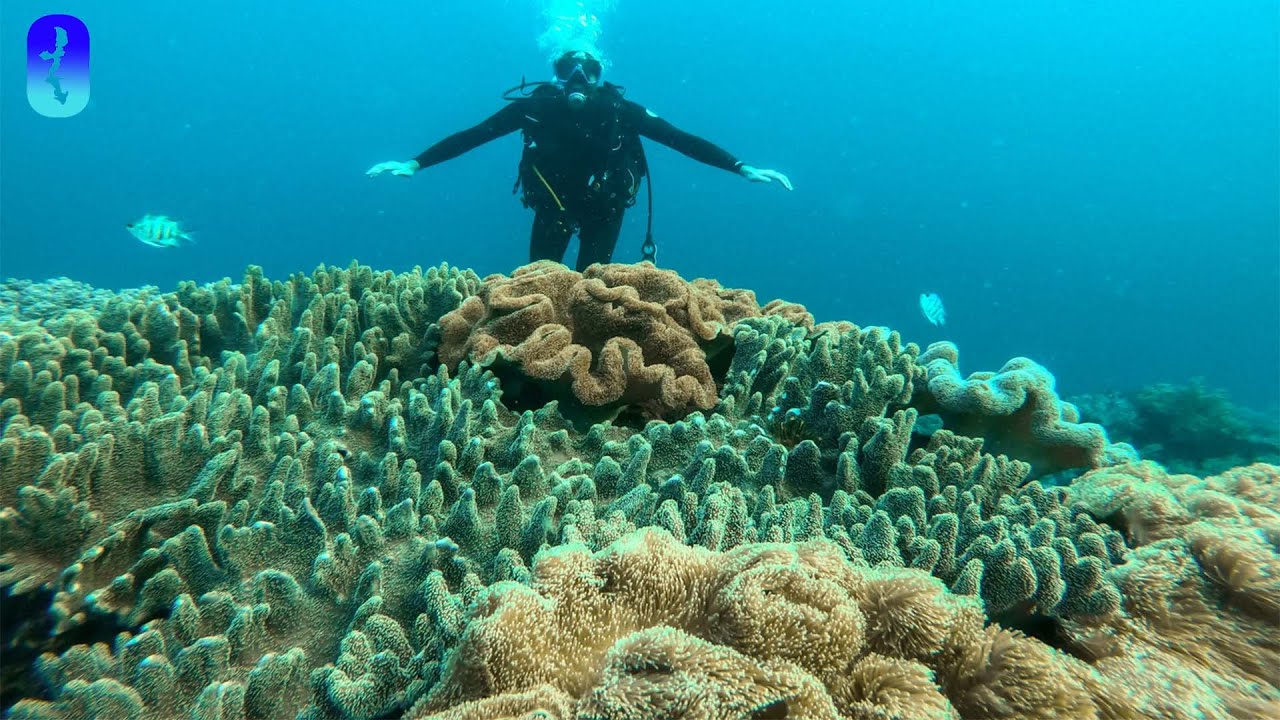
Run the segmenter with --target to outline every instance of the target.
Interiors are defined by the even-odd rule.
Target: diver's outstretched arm
[[[790,180],[782,173],[772,170],[760,169],[736,159],[732,154],[709,141],[677,128],[651,111],[634,102],[624,100],[624,112],[630,124],[642,135],[665,145],[703,163],[736,173],[753,182],[770,182],[777,180],[788,190],[793,189]]]
[[[411,176],[419,170],[451,159],[520,128],[520,121],[524,111],[517,101],[509,104],[479,124],[451,135],[433,145],[412,160],[406,161],[390,161],[379,163],[370,168],[366,174],[372,177],[388,171],[397,176]]]

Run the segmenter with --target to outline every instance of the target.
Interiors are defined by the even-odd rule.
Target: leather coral
[[[461,307],[441,318],[440,362],[454,369],[463,359],[500,371],[514,368],[522,379],[533,379],[552,397],[589,407],[618,410],[628,405],[647,418],[672,418],[715,406],[718,393],[716,366],[728,367],[734,325],[745,318],[776,314],[811,328],[814,320],[802,306],[776,301],[761,307],[751,291],[726,289],[711,279],[685,280],[675,273],[649,265],[593,265],[581,274],[552,261],[539,261],[515,270],[510,276],[491,275]]]

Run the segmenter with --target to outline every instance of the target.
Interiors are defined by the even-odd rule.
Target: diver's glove
[[[410,161],[390,161],[378,163],[369,169],[365,174],[369,177],[374,177],[388,171],[397,176],[411,177],[421,167],[415,159]]]
[[[738,173],[748,180],[754,182],[758,182],[769,183],[775,180],[779,181],[787,190],[792,190],[793,186],[787,176],[777,171],[769,169],[760,169],[740,162],[738,169]]]

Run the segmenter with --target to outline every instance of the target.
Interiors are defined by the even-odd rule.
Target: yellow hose
[[[536,166],[531,166],[538,178],[546,188],[561,211],[566,210],[554,191]]]

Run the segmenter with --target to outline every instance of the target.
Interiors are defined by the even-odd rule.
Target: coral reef
[[[1207,387],[1202,379],[1196,378],[1185,384],[1158,383],[1131,392],[1085,395],[1073,399],[1088,420],[1106,425],[1111,436],[1136,446],[1143,458],[1154,460],[1173,471],[1205,475],[1257,462],[1280,463],[1280,420],[1275,412],[1268,414],[1249,410],[1234,403],[1223,392]]]
[[[643,267],[598,266],[583,276],[541,263],[514,273],[542,291],[444,266],[395,275],[352,264],[270,282],[252,267],[242,280],[93,303],[39,323],[0,321],[0,579],[4,637],[4,702],[13,717],[397,717],[413,708],[459,718],[528,713],[624,717],[679,710],[689,717],[901,716],[1008,717],[1062,706],[1105,717],[1165,717],[1121,713],[1110,658],[1140,658],[1131,567],[1150,546],[1094,497],[1030,481],[1062,465],[1122,476],[1123,447],[1078,422],[1039,369],[956,378],[954,348],[920,349],[887,329],[813,321],[795,308]],[[484,336],[515,351],[547,323],[573,317],[589,329],[625,318],[636,346],[676,333],[711,374],[711,395],[667,419],[584,421],[573,389],[552,399],[523,365],[500,366],[498,351],[473,353]],[[1207,718],[1226,702],[1272,702],[1275,687],[1235,656],[1218,681],[1201,686]],[[645,413],[678,407],[661,383],[631,386],[617,398]],[[553,622],[524,645],[493,645],[506,623]],[[681,696],[663,677],[680,677],[708,692]],[[923,432],[922,412],[937,414],[944,426]],[[599,332],[584,347],[600,353],[609,339]],[[1079,659],[1052,649],[1061,633]],[[1164,648],[1168,669],[1182,657]],[[605,602],[606,618],[585,622]],[[1187,586],[1219,587],[1194,576]],[[774,624],[797,629],[789,641]],[[1184,562],[1179,573],[1208,572]]]
[[[102,308],[110,301],[124,299],[131,300],[159,294],[158,288],[151,286],[142,288],[114,291],[97,288],[62,276],[37,282],[29,280],[9,278],[0,284],[0,321],[9,322],[30,321],[35,322],[58,319],[70,310],[94,310]]]

